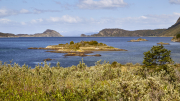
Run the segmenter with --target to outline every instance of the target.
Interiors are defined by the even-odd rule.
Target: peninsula
[[[88,55],[86,54],[93,53],[93,51],[128,51],[124,49],[115,48],[111,46],[109,46],[103,43],[98,43],[97,41],[93,41],[94,40],[90,41],[83,41],[76,43],[75,44],[72,40],[70,43],[62,44],[54,45],[50,45],[45,48],[39,47],[41,48],[31,47],[27,49],[42,49],[49,50],[45,52],[61,53],[68,53],[63,56],[102,56],[99,54],[92,55]]]

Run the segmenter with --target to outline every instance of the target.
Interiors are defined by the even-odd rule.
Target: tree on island
[[[176,36],[177,39],[180,38],[180,31]]]

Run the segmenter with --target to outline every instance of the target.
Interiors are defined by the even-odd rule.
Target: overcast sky
[[[175,23],[180,16],[180,0],[0,0],[0,32],[8,33],[21,34],[30,34],[41,33],[48,29],[56,30],[64,36],[79,36],[83,33],[95,33],[105,28],[119,28],[127,30],[153,29],[166,28],[170,27],[170,26]]]

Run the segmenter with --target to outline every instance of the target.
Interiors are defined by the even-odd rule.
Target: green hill
[[[177,35],[180,31],[180,16],[176,23],[163,32],[162,31],[161,36],[173,36]]]
[[[131,31],[120,29],[104,29],[102,30],[97,34],[90,35],[93,37],[119,37],[134,36],[160,36],[160,35],[164,30],[165,32],[165,29],[161,29],[149,30],[141,30]]]

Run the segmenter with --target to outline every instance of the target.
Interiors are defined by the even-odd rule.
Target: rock
[[[148,41],[148,40],[140,38],[136,40],[134,39],[127,42],[137,42],[144,41]]]
[[[92,56],[98,56],[98,57],[102,55],[99,54],[96,54]]]
[[[36,47],[29,47],[31,48],[27,48],[30,49],[39,49]]]
[[[165,45],[171,45],[168,43],[160,42],[156,44]]]
[[[48,58],[46,59],[42,60],[44,61],[51,61],[53,59]]]
[[[127,42],[141,42],[139,41],[134,39],[129,41]]]

